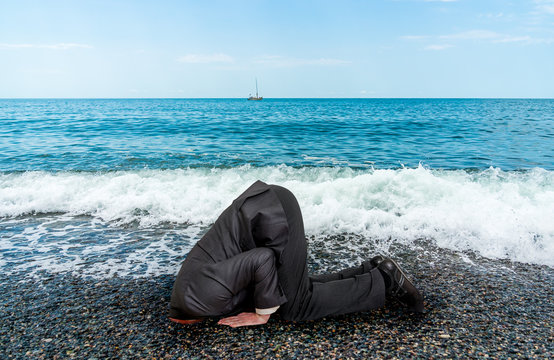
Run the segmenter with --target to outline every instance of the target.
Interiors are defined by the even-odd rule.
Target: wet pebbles
[[[147,279],[110,278],[102,280],[85,279],[68,275],[47,275],[41,280],[27,279],[23,276],[0,276],[0,359],[47,359],[70,358],[98,359],[107,358],[167,358],[171,359],[212,358],[437,358],[501,358],[506,359],[539,358],[548,359],[554,357],[554,270],[548,267],[489,260],[442,251],[444,255],[438,260],[421,253],[407,251],[398,256],[426,296],[426,313],[421,315],[411,314],[390,301],[382,310],[301,323],[284,322],[275,315],[266,326],[233,329],[218,325],[210,319],[199,324],[185,326],[169,322],[166,317],[173,276],[163,276]]]

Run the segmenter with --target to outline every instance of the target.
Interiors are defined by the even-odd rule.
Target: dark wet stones
[[[163,276],[147,279],[116,278],[97,280],[81,278],[69,275],[48,275],[42,280],[25,279],[23,275],[10,277],[0,275],[0,359],[57,359],[68,358],[91,359],[116,358],[126,359],[145,358],[184,359],[225,358],[282,359],[295,358],[496,358],[510,359],[533,358],[552,358],[554,354],[554,270],[550,268],[472,257],[473,264],[461,261],[459,256],[445,251],[442,259],[432,259],[421,253],[405,251],[400,261],[424,293],[426,301],[425,314],[411,314],[392,302],[381,310],[301,323],[282,321],[275,315],[266,326],[234,329],[217,325],[215,319],[188,326],[171,323],[165,317],[174,276]],[[330,257],[317,266],[311,261],[312,269],[340,267]]]

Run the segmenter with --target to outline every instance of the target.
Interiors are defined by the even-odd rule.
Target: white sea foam
[[[151,170],[100,173],[58,173],[36,172],[0,174],[0,230],[8,223],[16,223],[21,215],[46,214],[40,224],[9,231],[11,235],[0,240],[0,248],[6,251],[17,247],[21,253],[42,252],[41,263],[22,262],[17,265],[22,269],[47,268],[53,271],[77,271],[90,274],[101,273],[106,275],[135,273],[154,274],[175,271],[184,251],[188,251],[201,233],[244,189],[257,179],[287,187],[297,196],[303,212],[307,233],[319,238],[346,233],[373,239],[392,239],[410,246],[417,239],[425,238],[434,241],[440,247],[460,251],[474,251],[483,256],[554,266],[554,173],[541,169],[519,172],[506,172],[493,168],[480,172],[430,170],[425,168],[389,170],[353,170],[349,168],[294,168],[285,166],[256,168],[245,166],[231,169],[205,169]],[[132,235],[110,235],[109,228],[134,227],[143,234],[168,223],[176,224],[180,230],[165,232],[136,243]],[[84,244],[79,242],[79,231],[98,231],[101,241],[91,240]],[[91,255],[111,251],[109,259],[90,259]],[[84,225],[75,225],[75,219],[82,215],[88,216],[90,220]],[[187,235],[190,241],[175,245],[174,238]],[[0,256],[0,265],[12,261],[6,256]],[[60,253],[64,256],[63,262],[55,259]],[[47,221],[58,223],[52,228]]]

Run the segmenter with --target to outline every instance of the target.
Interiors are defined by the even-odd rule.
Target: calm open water
[[[434,169],[485,169],[492,166],[507,170],[539,168],[554,170],[554,100],[412,99],[270,99],[254,102],[241,99],[211,100],[151,99],[103,100],[57,99],[53,100],[0,100],[0,171],[36,170],[100,170],[169,169],[206,166],[231,167],[247,164],[262,166],[285,164],[292,166],[338,166],[387,168],[414,167],[421,163]]]

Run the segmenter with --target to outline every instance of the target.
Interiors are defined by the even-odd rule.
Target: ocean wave
[[[407,245],[421,238],[434,240],[439,247],[462,251],[473,251],[490,258],[501,258],[554,266],[554,172],[538,168],[527,171],[503,171],[495,167],[484,171],[436,170],[423,167],[388,170],[362,170],[345,167],[310,167],[296,168],[282,165],[265,167],[210,168],[100,172],[46,172],[40,171],[0,174],[0,217],[5,219],[36,214],[62,213],[66,216],[90,216],[106,226],[126,226],[132,224],[144,229],[169,222],[200,228],[211,224],[233,199],[257,179],[289,188],[297,197],[303,212],[307,234],[317,236],[352,234],[372,239],[393,239]]]

